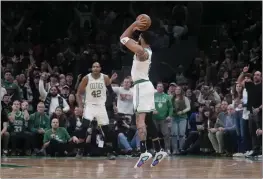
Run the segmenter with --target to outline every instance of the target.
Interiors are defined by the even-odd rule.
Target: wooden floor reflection
[[[160,178],[262,178],[261,162],[244,159],[237,160],[222,158],[208,158],[186,157],[169,157],[162,162],[161,164],[154,168],[150,168],[150,163],[145,164],[144,168],[138,169],[132,168],[137,160],[130,158],[119,158],[114,161],[98,158],[95,159],[91,158],[76,159],[72,158],[8,158],[2,159],[1,178],[85,178]],[[7,167],[2,167],[6,164],[11,164]]]

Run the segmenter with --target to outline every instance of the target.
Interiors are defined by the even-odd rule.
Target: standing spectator
[[[123,87],[113,87],[113,91],[116,93],[117,97],[117,111],[120,116],[126,116],[126,115],[130,117],[131,118],[134,113],[133,98],[133,92],[131,88],[131,81],[130,77],[126,77],[123,82]],[[111,80],[114,80],[114,78],[111,78]]]
[[[253,78],[253,82],[246,82],[245,80],[245,86],[248,95],[247,108],[250,112],[249,119],[249,128],[250,134],[252,138],[252,149],[254,151],[247,156],[255,156],[260,154],[261,140],[256,134],[256,130],[261,128],[262,124],[262,76],[261,72],[257,71],[254,74]],[[244,73],[247,73],[249,69],[248,67],[244,67],[243,72],[238,78],[238,82],[242,82],[244,78]]]
[[[169,155],[170,153],[171,155],[170,148],[170,134],[169,130],[168,123],[171,122],[172,117],[173,113],[173,107],[171,101],[171,97],[165,93],[164,92],[164,88],[162,83],[158,83],[157,86],[157,91],[154,98],[155,100],[155,105],[156,111],[154,111],[154,113],[153,118],[156,126],[159,133],[163,133],[162,134],[164,138],[165,149]]]
[[[234,87],[232,91],[233,100],[232,104],[234,105],[235,111],[236,126],[238,139],[238,153],[233,155],[234,156],[243,156],[244,151],[245,153],[244,144],[244,139],[245,135],[244,130],[244,119],[242,118],[243,112],[242,98],[243,90],[242,84],[237,83]]]
[[[55,110],[58,106],[62,108],[63,110],[63,112],[68,112],[70,109],[68,104],[65,99],[60,96],[59,94],[59,90],[56,86],[52,86],[49,91],[49,92],[46,91],[44,87],[44,83],[45,73],[41,75],[41,78],[39,82],[39,92],[42,99],[44,99],[45,108],[45,112],[49,115],[56,111]]]
[[[11,99],[11,101],[18,100],[22,99],[21,98],[20,93],[20,89],[18,85],[13,82],[13,77],[11,71],[7,70],[4,73],[4,80],[2,80],[2,83],[1,81],[3,87],[5,88]]]
[[[42,147],[43,143],[43,139],[46,129],[47,131],[50,127],[50,120],[48,116],[44,113],[45,109],[44,103],[43,102],[39,102],[39,103],[37,106],[37,112],[34,113],[30,115],[29,124],[30,131],[33,133],[33,142],[32,142],[34,150],[34,153],[38,153],[39,149]]]
[[[169,84],[168,92],[167,92],[170,97],[172,98],[175,94],[175,90],[176,86],[177,86],[175,82],[173,82]]]
[[[172,142],[173,154],[179,154],[179,149],[181,149],[185,139],[186,126],[187,122],[187,112],[191,109],[189,100],[188,99],[188,98],[183,95],[183,91],[181,87],[179,86],[177,86],[175,90],[175,95],[172,99],[172,102],[174,110],[172,123],[171,132],[172,138]],[[179,147],[177,144],[179,138]]]

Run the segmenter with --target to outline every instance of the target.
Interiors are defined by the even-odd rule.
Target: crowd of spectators
[[[163,48],[168,48],[196,30],[193,26],[193,17],[199,10],[192,11],[201,4],[188,4],[179,3],[172,6],[167,3],[155,4],[149,9],[149,2],[118,2],[104,3],[100,2],[80,3],[73,2],[63,3],[47,2],[43,3],[25,2],[21,3],[5,2],[1,23],[2,34],[1,65],[2,78],[1,85],[1,127],[2,155],[30,155],[73,156],[78,155],[103,156],[111,153],[138,156],[140,143],[134,123],[134,115],[132,99],[132,82],[129,76],[123,76],[112,74],[112,70],[120,70],[122,66],[122,57],[129,52],[119,43],[119,36],[126,27],[141,13],[149,14],[152,20],[151,30],[156,33],[156,42],[152,47],[154,51]],[[253,8],[241,13],[240,17],[226,21],[220,26],[218,38],[213,40],[210,47],[199,49],[190,66],[184,71],[180,65],[171,83],[156,82],[156,92],[155,97],[156,111],[154,111],[153,119],[159,131],[163,147],[170,155],[203,154],[209,154],[219,156],[249,157],[261,155],[262,149],[261,139],[262,131],[262,56],[262,24],[261,9]],[[106,107],[112,126],[110,136],[106,136],[94,120],[89,127],[82,118],[83,111],[77,106],[75,94],[82,77],[90,72],[91,64],[98,61],[103,68],[103,73],[110,75],[115,96],[107,96]],[[146,147],[152,151],[152,144],[150,139]],[[103,145],[103,139],[107,137],[107,144]]]

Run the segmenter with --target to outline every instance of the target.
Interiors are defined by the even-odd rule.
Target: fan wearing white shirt
[[[70,108],[68,104],[64,98],[63,98],[59,95],[59,91],[57,87],[56,86],[52,86],[47,93],[46,89],[45,91],[44,83],[45,73],[43,73],[40,78],[39,85],[39,90],[40,96],[44,101],[45,107],[45,111],[47,115],[51,115],[55,110],[57,107],[61,107],[63,110],[63,112],[67,112],[71,109]]]
[[[123,87],[113,87],[113,90],[114,92],[117,96],[117,110],[118,114],[122,115],[126,115],[131,116],[134,114],[133,99],[133,91],[131,88],[131,79],[128,77],[126,77],[123,82]]]

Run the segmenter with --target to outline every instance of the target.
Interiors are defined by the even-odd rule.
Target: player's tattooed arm
[[[79,107],[83,108],[84,107],[82,99],[83,95],[85,92],[86,87],[88,83],[88,78],[87,76],[83,78],[79,85],[76,96],[76,99]]]
[[[139,19],[141,20],[136,21],[127,28],[123,33],[120,38],[121,43],[127,47],[127,48],[133,52],[138,56],[140,61],[143,61],[147,59],[148,57],[148,53],[146,52],[145,51],[142,46],[140,46],[137,42],[132,39],[131,40],[132,33],[135,31],[133,30],[140,29],[138,28],[146,25],[146,21],[143,19]]]

